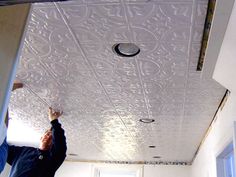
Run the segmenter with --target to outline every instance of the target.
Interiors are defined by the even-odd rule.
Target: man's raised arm
[[[52,129],[51,127],[52,133],[52,149],[51,147],[52,158],[54,158],[55,166],[55,168],[57,168],[61,165],[64,160],[66,156],[66,152],[67,148],[66,143],[66,139],[64,134],[64,130],[61,128],[61,124],[59,123],[58,119],[63,113],[64,112],[59,112],[55,111],[51,108],[49,108],[49,119],[51,123]]]

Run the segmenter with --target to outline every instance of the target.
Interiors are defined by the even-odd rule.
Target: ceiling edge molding
[[[145,165],[170,165],[185,166],[189,166],[193,163],[187,162],[182,162],[178,161],[174,162],[166,161],[106,161],[100,160],[102,161],[98,160],[100,161],[94,160],[81,160],[77,161],[77,160],[68,159],[65,161],[71,162],[75,162],[92,163],[97,163],[114,164],[128,164]]]

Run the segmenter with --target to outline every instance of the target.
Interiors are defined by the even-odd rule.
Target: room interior
[[[207,45],[203,44],[204,35],[209,25],[206,21],[210,3],[215,1],[197,0],[166,1],[156,0],[98,0],[80,1],[75,1],[35,4],[24,11],[29,12],[28,17],[24,16],[25,28],[20,31],[24,35],[17,37],[21,40],[16,48],[17,57],[11,57],[15,61],[9,66],[6,91],[11,86],[14,79],[24,83],[24,88],[11,93],[7,92],[3,106],[9,104],[10,115],[11,119],[8,131],[8,142],[21,145],[37,146],[41,134],[48,128],[47,109],[50,106],[65,112],[60,120],[66,132],[68,150],[66,160],[55,176],[99,176],[103,169],[136,169],[136,176],[152,177],[157,176],[178,177],[214,177],[218,176],[217,156],[233,141],[234,129],[233,123],[236,115],[235,107],[236,105],[234,92],[236,85],[233,79],[236,75],[234,58],[236,54],[233,47],[236,41],[234,20],[236,12],[233,0],[225,2],[221,1],[216,1],[209,35],[207,39]],[[116,49],[122,49],[122,44],[135,44],[138,48],[129,45],[123,52],[128,55],[134,50],[140,52],[135,56],[127,57],[117,53]],[[204,51],[202,67],[198,68],[200,55]],[[10,168],[8,165],[1,176],[6,176]],[[8,61],[2,61],[1,66],[7,68]],[[3,8],[25,8],[23,5]]]

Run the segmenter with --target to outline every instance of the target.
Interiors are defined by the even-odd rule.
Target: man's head
[[[39,149],[42,150],[49,150],[51,148],[52,144],[52,132],[50,129],[46,131],[40,139],[40,144]]]

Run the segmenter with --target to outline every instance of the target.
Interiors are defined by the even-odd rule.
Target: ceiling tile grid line
[[[156,6],[155,4],[151,4],[152,6],[151,7],[154,8]],[[98,6],[94,6],[94,8]],[[145,25],[143,29],[145,29]],[[134,11],[136,8],[134,8]],[[80,42],[83,43],[83,41]],[[135,41],[135,42],[138,42],[138,41]],[[172,9],[170,9],[171,11]],[[155,37],[155,35],[153,35]],[[149,40],[148,42],[150,42]],[[91,6],[88,6],[91,7]],[[171,8],[171,7],[168,7]],[[147,17],[148,17],[148,14]],[[156,41],[153,41],[156,42]],[[134,6],[135,7],[135,6]],[[145,6],[146,7],[146,6]],[[157,7],[156,7],[157,8]],[[177,12],[176,12],[177,13]],[[114,14],[113,15],[114,15]],[[145,15],[146,16],[146,15]],[[135,27],[135,26],[134,26]],[[149,31],[150,32],[150,31]],[[143,42],[144,42],[144,41]]]
[[[200,98],[200,94],[206,92],[210,89],[208,88],[207,90],[203,89],[203,91],[200,87],[205,85],[201,82],[205,79],[201,77],[201,72],[196,71],[196,65],[192,65],[191,60],[193,59],[198,60],[198,54],[197,56],[193,58],[193,53],[192,46],[196,44],[200,45],[201,41],[201,35],[196,40],[195,35],[196,37],[196,31],[194,31],[196,28],[196,22],[198,22],[198,18],[197,15],[199,15],[204,14],[201,16],[206,16],[206,7],[207,7],[206,3],[200,3],[196,1],[195,2],[195,6],[193,10],[195,11],[192,23],[191,33],[192,33],[189,45],[189,57],[190,59],[188,63],[188,71],[187,78],[186,83],[187,81],[187,86],[185,94],[184,112],[183,116],[181,120],[181,126],[179,131],[180,133],[180,137],[184,137],[187,132],[189,133],[189,132],[186,128],[186,122],[188,122],[190,117],[185,115],[189,114],[190,110],[192,111],[190,112],[194,112],[194,107],[193,109],[189,109],[189,97],[190,99],[189,92],[189,86],[192,81],[193,78],[191,76],[192,73],[196,73],[195,74],[200,80],[198,84],[199,84],[199,88],[196,92],[192,92],[191,95],[198,95]],[[213,108],[215,109],[211,111],[212,113],[213,114],[207,116],[208,122],[206,122],[204,129],[206,130],[212,118],[216,108]],[[200,143],[201,140],[204,135],[205,131],[203,131],[198,135],[200,138],[194,142],[197,144]],[[182,149],[181,144],[180,145],[179,143],[178,148],[183,154],[184,152]],[[202,102],[198,104],[202,104],[204,101],[203,99],[207,98],[208,95],[204,96],[201,100]],[[192,127],[191,132],[192,134],[196,133],[196,130]],[[199,5],[201,7],[205,7],[205,9],[201,10],[201,13],[199,9]],[[188,144],[189,142],[190,141],[185,141],[182,143]],[[201,33],[200,32],[198,33],[202,34],[203,28],[202,26]],[[209,104],[205,104],[205,108],[207,106],[208,108]],[[214,102],[219,104],[220,100],[217,101],[219,102]],[[204,122],[204,120],[202,117],[201,121]],[[191,126],[195,126],[192,124],[188,125]],[[200,109],[197,111],[199,112],[202,110]]]
[[[223,88],[213,81],[202,78],[200,74],[195,71],[195,66],[198,56],[205,15],[207,0],[186,1],[151,1],[147,2],[143,0],[89,0],[46,4],[34,4],[33,12],[26,38],[27,46],[23,50],[18,76],[26,85],[26,89],[18,92],[13,97],[14,116],[19,113],[17,120],[21,117],[23,121],[30,121],[28,117],[31,113],[33,127],[39,130],[39,126],[42,116],[33,116],[33,112],[38,112],[45,116],[43,111],[49,104],[58,109],[63,109],[65,113],[62,122],[68,135],[68,152],[79,156],[68,156],[68,159],[88,160],[137,161],[179,161],[190,162],[204,131],[209,123],[211,115],[216,107]],[[138,45],[141,51],[138,56],[131,58],[123,58],[116,55],[112,50],[112,45],[122,42],[132,42]],[[152,118],[157,121],[149,125],[139,122],[139,118]],[[31,103],[25,109],[20,102],[29,102],[32,98]],[[150,149],[148,145],[156,145],[156,148]],[[19,110],[27,109],[27,115]],[[154,159],[153,156],[161,156],[161,159]],[[195,2],[195,10],[192,9]]]
[[[81,45],[83,42],[82,40]],[[156,36],[154,35],[153,35],[154,37]],[[141,28],[140,26],[139,28]],[[133,28],[134,28],[134,27],[133,26]],[[149,30],[149,32],[150,32],[150,31]],[[138,42],[138,41],[137,40],[137,42]]]
[[[149,111],[149,107],[147,108],[148,109],[149,117],[150,117],[150,111]],[[147,105],[147,99],[145,94],[145,100]],[[178,140],[176,140],[175,144],[177,144]],[[139,76],[142,76],[139,74]],[[178,154],[178,152],[175,153]],[[140,71],[140,68],[139,71]],[[191,35],[191,34],[190,34]],[[137,62],[137,61],[136,62]],[[187,68],[186,68],[187,69]],[[140,73],[140,72],[139,72]],[[141,77],[140,77],[141,78]],[[142,87],[143,88],[143,87]],[[180,135],[179,135],[180,136]]]
[[[197,24],[199,19],[198,20],[199,17],[197,16],[204,16],[204,21],[205,23],[205,18],[207,11],[207,7],[208,3],[199,3],[195,2],[196,5],[194,9],[196,11],[193,22],[193,27],[196,27]],[[205,84],[201,81],[205,79],[200,75],[203,73],[196,71],[197,65],[194,66],[194,70],[193,71],[191,60],[189,62],[188,73],[188,77],[187,84],[188,88],[192,81],[191,73],[195,73],[200,79],[199,86],[201,85],[203,85]],[[190,57],[194,58],[194,59],[198,60],[199,54],[196,57],[196,59],[193,55],[193,49],[192,51],[193,46],[197,43],[200,45],[201,45],[201,41],[204,25],[202,25],[201,32],[198,38],[195,38],[196,31],[193,31],[192,40],[190,47],[189,53]],[[189,113],[188,109],[189,105],[189,93],[187,93],[186,98],[186,104],[183,117],[183,125],[185,125],[185,122],[188,121],[189,117],[185,115]],[[213,118],[213,114],[211,115],[207,115],[208,119],[208,123],[205,124],[205,128],[206,130],[210,122]],[[205,92],[205,90],[206,89],[202,89],[199,87],[199,89],[194,93],[200,97],[200,94]],[[198,142],[199,144],[204,135],[205,131],[202,131],[200,135],[199,142]],[[186,125],[181,128],[183,129],[182,134],[182,136],[185,129]],[[207,107],[210,105],[208,104],[203,105],[206,107]],[[213,113],[217,108],[213,108],[215,109],[213,111],[209,111]],[[202,98],[202,102],[204,102],[204,98]],[[193,129],[192,131],[194,132],[197,131]],[[202,120],[200,121],[205,121],[202,117]],[[210,92],[209,87],[206,91],[209,90]],[[192,109],[192,112],[194,112],[194,109]],[[202,8],[201,10],[198,8]],[[207,109],[211,110],[210,109],[210,108]],[[201,111],[201,109],[198,110]],[[202,112],[204,111],[203,109]]]
[[[180,119],[178,134],[179,134],[179,137],[178,137],[176,142],[179,142],[181,137],[184,132],[182,130],[183,123],[184,117],[185,108],[186,104],[186,100],[188,80],[188,74],[186,74],[185,84],[184,89],[185,87],[184,92],[183,106],[182,113]],[[193,0],[192,9],[191,19],[190,36],[188,43],[188,56],[189,60],[187,62],[186,69],[189,70],[189,63],[191,50],[192,40],[193,34],[192,36],[194,24],[195,13],[196,1],[197,0]],[[182,145],[181,143],[176,143],[177,149],[181,149]],[[176,157],[177,157],[179,153],[180,155],[180,152],[176,152]]]
[[[148,99],[144,88],[144,81],[141,74],[141,67],[139,63],[138,64],[138,59],[140,58],[134,57],[136,59],[134,59],[137,66],[138,74],[141,85],[143,95],[145,102],[146,107],[148,115],[149,120],[150,119],[154,119],[153,118],[157,121],[160,121],[158,120],[152,116],[151,117],[150,110],[148,103]],[[124,9],[126,16],[127,24],[129,29],[130,29],[132,36],[132,41],[130,42],[135,42],[134,38],[134,34],[133,30],[132,30],[134,26],[132,28],[129,17],[127,16],[128,12],[128,11],[127,7],[128,8],[125,4],[131,5],[131,3],[126,2],[123,0],[122,1],[123,5],[125,10]],[[150,132],[154,130],[154,128],[155,124],[151,124],[150,126],[147,126]],[[150,12],[151,15],[152,11],[151,13],[152,9]],[[148,32],[152,33],[151,31]],[[154,33],[153,36],[155,37]],[[153,6],[154,8],[156,7],[154,6]],[[155,142],[151,143],[154,144],[154,143]],[[138,44],[137,42],[136,44]],[[147,17],[148,19],[148,16]]]
[[[91,1],[86,0],[82,1],[75,0],[71,0],[68,2],[61,2],[60,4],[78,5],[102,5],[113,4],[117,4],[121,3],[122,0],[112,1],[93,1],[95,0]],[[125,0],[124,2],[128,4],[137,4],[154,3],[163,4],[170,3],[174,3],[172,2],[179,3],[190,3],[194,0],[174,0],[176,1],[170,0],[153,0],[149,1],[145,0]],[[41,7],[46,8],[54,5],[51,3],[47,3],[41,4],[43,3],[37,3],[37,7]],[[203,0],[199,0],[199,2],[206,2]]]
[[[148,106],[147,97],[144,91],[144,85],[141,78],[140,68],[136,57],[134,57],[134,58],[137,68],[138,75],[139,81],[140,82],[142,91],[141,91],[145,102],[145,106],[147,110],[148,118],[149,119],[153,119],[150,116],[150,111]],[[134,33],[130,24],[130,22],[129,18],[127,14],[128,12],[126,4],[127,3],[123,0],[121,0],[122,8],[123,6],[125,16],[126,24],[128,28],[128,32],[129,30],[131,34],[130,37],[131,35],[131,41],[129,42],[134,43],[135,43],[134,40],[135,36],[134,38]]]
[[[192,50],[191,50],[193,45],[195,44],[193,44],[194,38],[194,30],[193,32],[195,25],[196,14],[199,13],[197,7],[198,9],[197,4],[198,6],[197,1],[198,0],[194,0],[193,9],[193,13],[194,11],[192,18],[191,22],[192,22],[191,30],[191,34],[192,34],[189,42],[188,49],[188,53],[190,60],[188,62],[188,73],[192,72],[194,72],[199,74],[201,73],[196,70],[197,66],[195,66],[194,70],[192,69],[190,65],[191,65],[190,62],[191,62]],[[189,84],[190,79],[189,74],[187,74],[186,85],[187,87]],[[181,124],[183,124],[185,112],[186,112],[186,109],[184,109],[184,111],[183,116],[181,120]],[[187,93],[185,91],[185,102],[184,106],[186,106],[187,102],[186,104]],[[201,40],[199,40],[198,42],[200,45],[201,41]],[[182,132],[181,135],[183,134],[183,131],[180,130],[180,132]],[[203,33],[203,29],[202,27],[202,31]],[[206,15],[205,13],[204,17]],[[204,21],[205,23],[205,18]],[[183,128],[182,126],[181,129]],[[206,13],[206,10],[205,11]],[[186,90],[187,92],[187,89]]]
[[[137,67],[137,69],[139,81],[141,85],[141,88],[145,104],[146,110],[147,108],[148,119],[154,119],[157,123],[158,125],[159,120],[158,120],[152,116],[151,117],[150,109],[148,105],[148,100],[147,96],[145,92],[143,80],[141,73],[140,63],[139,65],[138,60],[138,59],[135,55],[134,59]],[[139,44],[135,42],[135,38],[133,29],[130,22],[129,16],[127,15],[128,13],[128,6],[125,4],[128,3],[123,0],[121,0],[121,3],[124,9],[125,17],[126,17],[126,21],[129,31],[130,29],[131,37],[131,41],[129,42],[137,44]],[[148,132],[153,132],[154,128],[155,125],[156,127],[156,124],[152,124],[150,125],[146,125],[146,129],[150,131]],[[150,138],[149,143],[149,144],[156,145],[156,141],[151,138]],[[152,137],[147,134],[145,134],[144,136],[144,140],[145,138]],[[154,33],[153,36],[155,37]],[[155,6],[152,7],[155,8]],[[149,31],[150,33],[152,32],[150,31]],[[152,155],[151,153],[150,156]]]
[[[90,1],[86,0],[83,2],[78,3],[78,1],[76,0],[71,0],[70,2],[62,3],[62,4],[79,5],[105,5],[109,4],[110,5],[114,4],[116,5],[122,2],[122,1],[128,4],[142,4],[153,3],[164,4],[173,3],[173,2],[177,4],[188,3],[190,3],[194,0],[174,0],[176,1],[170,0],[153,0],[149,1],[145,0],[132,0],[134,1],[126,0],[109,1],[99,1],[101,2],[92,1],[88,2]],[[50,4],[49,2],[48,4],[52,6],[51,2]],[[203,0],[202,0],[203,2],[205,1]],[[45,7],[44,5],[43,7]]]
[[[204,16],[204,23],[207,13],[208,3],[201,2],[195,1],[196,7],[193,9],[196,11],[193,22],[193,28],[198,26],[200,23],[201,27],[194,31],[193,30],[192,40],[189,53],[190,57],[191,57],[189,62],[187,86],[188,86],[186,98],[186,108],[184,112],[182,132],[181,136],[185,136],[183,132],[190,132],[186,122],[190,122],[192,118],[188,115],[194,112],[196,112],[196,108],[198,108],[198,112],[202,112],[202,118],[196,118],[196,120],[192,120],[192,122],[195,122],[195,125],[190,124],[189,126],[192,126],[191,130],[195,136],[197,133],[200,138],[192,143],[190,140],[185,140],[186,144],[190,142],[193,144],[199,145],[206,133],[211,121],[214,119],[214,115],[221,100],[224,94],[219,95],[213,102],[217,105],[214,107],[211,106],[212,104],[208,102],[206,98],[208,98],[210,92],[211,94],[213,87],[217,93],[218,87],[216,81],[213,79],[206,81],[204,77],[202,76],[202,72],[197,71],[197,62],[193,62],[192,58],[198,61],[201,47],[200,46],[196,56],[196,51],[192,50],[196,45],[201,45],[204,28],[203,19]],[[188,107],[192,107],[190,99],[192,98],[189,94],[190,88],[193,81],[197,77],[198,89],[197,87],[194,95],[191,96],[198,96],[201,101],[198,106],[193,107],[192,109]],[[210,114],[203,115],[207,108]],[[206,123],[200,126],[199,126],[199,120]],[[207,87],[212,83],[212,88]],[[197,130],[194,126],[198,126],[200,127]],[[224,89],[225,88],[221,88],[222,94]],[[207,99],[211,102],[213,100]],[[200,128],[202,131],[199,132]],[[191,113],[189,110],[192,110]],[[194,152],[195,154],[197,150]],[[194,159],[193,157],[191,161]],[[193,69],[194,66],[194,71]]]
[[[46,107],[44,102],[42,102],[39,98],[39,97],[29,91],[28,86],[26,89],[22,89],[14,91],[11,97],[10,105],[9,108],[10,112],[10,117],[12,118],[14,117],[14,120],[12,119],[10,120],[13,121],[21,119],[22,121],[23,119],[23,123],[27,125],[31,125],[31,127],[35,127],[36,129],[42,133],[47,128],[49,128],[47,116],[44,108]],[[39,116],[34,116],[30,115],[31,111],[29,110],[36,108],[37,110],[37,115]],[[20,109],[20,105],[24,107],[24,109]],[[32,103],[34,104],[29,104],[30,101],[34,102]],[[31,119],[35,119],[32,122]],[[16,116],[11,117],[12,115]],[[20,134],[18,131],[16,132]],[[11,125],[11,122],[10,121],[10,125]],[[11,127],[10,126],[10,130],[11,130]],[[25,130],[20,130],[23,131]]]
[[[139,75],[139,79],[142,87],[142,90],[146,106],[148,113],[148,117],[151,118],[150,114],[150,110],[148,105],[146,93],[144,91],[144,87],[140,71],[140,66],[139,66],[136,58],[135,56],[135,61],[137,65]],[[127,8],[124,4],[125,3],[124,0],[121,0],[123,4],[123,6],[124,9],[127,22],[128,28],[131,32],[132,37],[132,41],[131,42],[135,41],[134,40],[132,29],[130,26],[130,24],[128,16],[126,15],[127,13],[127,9],[125,8]],[[176,141],[174,142],[173,142],[177,148],[179,140],[178,138],[174,140]],[[187,81],[187,77],[185,80],[185,83],[184,90],[186,90]],[[177,158],[177,154],[178,154],[180,153],[176,151],[174,156],[175,160]],[[179,136],[177,137],[181,137],[180,133],[181,134],[182,132],[181,131],[181,127],[178,133]],[[191,17],[192,15],[191,19],[192,18],[194,13],[192,9]],[[180,127],[182,126],[182,122],[180,121],[179,125]],[[191,43],[191,39],[189,39],[189,46]],[[183,107],[183,112],[184,110],[184,106],[185,102],[184,100]],[[188,63],[186,66],[186,71],[188,67]],[[185,94],[184,92],[184,99],[186,95]],[[182,112],[182,116],[183,118],[183,114]],[[194,2],[193,5],[191,6],[194,6]],[[191,37],[191,32],[190,35]],[[192,8],[193,10],[193,7]],[[189,55],[188,56],[189,58]],[[152,128],[152,125],[151,126]]]
[[[191,41],[189,40],[189,43],[191,43]],[[187,64],[187,66],[189,65]],[[191,36],[191,33],[190,36]],[[186,79],[186,80],[188,80]],[[187,85],[185,84],[185,85]],[[193,14],[193,13],[192,13]],[[186,86],[185,87],[186,87]],[[184,109],[183,109],[184,110]],[[181,125],[181,124],[180,125]]]
[[[50,104],[47,103],[39,96],[33,91],[31,91],[33,90],[29,88],[27,84],[26,87],[26,88],[30,90],[30,92],[40,99],[39,101],[45,104],[45,102],[47,106]],[[99,149],[102,153],[102,149],[100,148]],[[95,143],[94,145],[98,148],[98,147]],[[47,72],[49,69],[44,70]],[[41,60],[40,63],[42,64]],[[108,152],[107,152],[108,154],[110,153]],[[50,76],[52,77],[51,74]],[[43,64],[43,66],[44,66],[44,65]],[[45,69],[45,68],[44,67],[44,69]],[[111,155],[111,157],[112,157],[112,156]],[[114,157],[113,156],[113,158],[114,158]]]
[[[52,78],[58,86],[62,86],[57,80],[57,78],[52,74],[54,73],[50,72],[50,70],[46,67],[48,66],[45,66],[43,62],[42,62],[40,57],[38,56],[37,58],[42,67],[43,67],[44,71],[48,73]],[[23,44],[30,50],[34,53],[35,56],[37,56],[37,52],[29,45],[27,43]]]
[[[127,25],[130,36],[129,42],[134,42],[134,34],[131,26],[129,21],[129,17],[127,15],[127,9],[126,5],[124,1],[121,2],[121,3],[124,10],[126,25]],[[143,95],[144,98],[147,111],[148,117],[150,120],[150,113],[149,109],[147,105],[147,100],[146,96],[144,92],[144,88],[141,77],[139,65],[137,61],[137,59],[138,58],[134,57],[135,63],[137,68],[138,76],[139,79],[138,79],[141,85],[141,90],[143,91],[141,91]],[[155,144],[150,138],[149,144]],[[143,136],[144,139],[148,137],[149,137],[147,133],[145,135],[147,136]],[[153,126],[153,124],[151,125],[144,128],[151,127]],[[136,121],[138,121],[137,119]]]
[[[45,72],[50,76],[58,87],[63,87],[63,86],[57,79],[57,78],[44,63],[43,63],[41,58],[39,57],[41,56],[37,56],[37,52],[29,45],[27,44],[29,43],[25,42],[25,47],[26,47],[32,52],[33,52],[37,59],[39,63],[44,71]],[[50,104],[45,98],[41,98],[41,96],[36,93],[30,86],[31,85],[29,85],[17,75],[16,74],[16,79],[19,81],[23,82],[27,90],[28,89],[30,92],[31,93],[33,94],[40,99],[38,100],[47,106],[49,107],[53,106],[51,105]]]
[[[24,86],[27,90],[28,89],[29,92],[34,95],[39,99],[39,101],[46,105],[47,107],[51,107],[51,106],[47,101],[42,98],[36,93],[34,92],[32,88],[30,88],[30,86],[26,84],[24,84]]]
[[[47,105],[49,104],[39,96],[36,94],[38,93],[36,93],[31,89],[29,85],[25,85],[25,87],[29,92],[31,94],[37,97],[39,102],[40,102],[49,107],[52,105]],[[89,143],[93,144],[100,152],[103,152],[103,149],[96,144],[97,143],[91,142]],[[110,156],[111,159],[115,159],[117,158],[113,158],[115,157],[109,152],[106,152],[108,156]],[[12,107],[14,103],[12,104],[11,105],[11,109],[14,108]],[[26,114],[26,113],[24,110],[21,111],[25,112],[24,114]],[[30,117],[29,115],[28,117]]]
[[[109,101],[117,114],[122,123],[128,132],[134,140],[135,141],[134,135],[133,137],[131,130],[130,132],[129,129],[126,125],[122,118],[120,117],[119,113],[118,113],[116,108],[111,100],[111,99],[105,88],[102,84],[98,77],[96,72],[94,68],[93,67],[93,66],[87,58],[85,53],[80,45],[80,44],[77,38],[72,29],[69,25],[69,24],[66,19],[66,18],[63,14],[59,4],[55,3],[54,3],[62,18],[65,24],[69,30],[74,39],[75,42],[78,48],[81,52],[83,56],[83,57],[87,62],[92,70],[93,74],[94,72],[94,78],[95,76],[96,80],[102,88],[105,93],[106,96]],[[140,152],[140,150],[137,151]]]
[[[30,88],[30,85],[26,84],[25,84],[24,80],[17,75],[16,74],[16,79],[21,82],[23,82],[27,90],[28,89],[30,92],[31,93],[38,97],[40,101],[41,102],[46,105],[49,106],[51,106],[45,99],[40,97],[37,93],[33,91],[34,90]],[[61,86],[61,85],[57,80],[55,76],[53,76],[53,75],[45,65],[44,65],[39,56],[37,58],[40,64],[44,71],[45,72],[52,78],[56,85]],[[36,57],[37,55],[33,48],[29,47],[31,46],[27,44],[27,42],[24,43],[25,47],[26,47],[35,54]],[[21,59],[22,61],[22,58]]]

